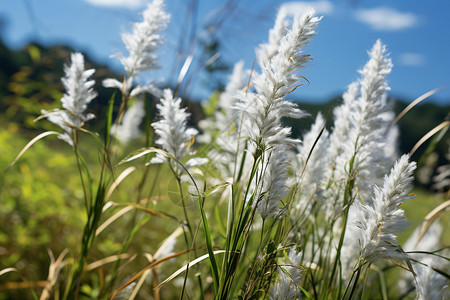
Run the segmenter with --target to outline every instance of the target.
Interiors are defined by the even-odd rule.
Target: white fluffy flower
[[[179,161],[181,161],[190,153],[189,149],[194,137],[199,132],[193,128],[187,128],[187,122],[190,115],[185,109],[181,108],[181,98],[174,99],[170,89],[164,89],[164,98],[161,98],[161,103],[157,104],[157,109],[162,119],[151,124],[159,137],[156,141],[161,147]],[[193,167],[205,163],[205,159],[194,158],[186,163],[186,167]],[[158,155],[150,161],[153,163],[161,163],[168,160],[162,155]],[[177,164],[171,162],[174,169],[180,171],[180,169]]]
[[[299,287],[301,283],[301,273],[300,264],[302,256],[302,252],[298,252],[292,248],[289,252],[287,259],[284,266],[277,267],[280,275],[279,280],[270,291],[270,300],[288,300],[301,299],[301,290]]]
[[[269,39],[268,43],[260,45],[260,51],[264,53],[265,56],[269,59],[273,57],[278,51],[279,46],[281,41],[286,33],[286,19],[287,13],[285,9],[281,8],[278,12],[273,28],[269,32]]]
[[[450,164],[446,164],[446,165],[439,166],[437,169],[437,175],[433,177],[433,188],[437,190],[439,192],[444,193],[448,191],[450,187]],[[450,162],[450,140],[447,140],[448,144],[448,151],[446,155],[447,160]]]
[[[386,152],[382,150],[386,147],[386,131],[395,116],[390,110],[390,106],[386,103],[386,92],[389,88],[385,79],[387,75],[391,72],[392,66],[391,60],[388,57],[386,46],[382,44],[378,39],[369,53],[370,60],[360,72],[362,76],[359,101],[355,107],[356,113],[351,115],[355,118],[352,122],[355,125],[350,129],[349,136],[354,145],[354,153],[356,153],[354,165],[354,169],[359,171],[358,175],[360,182],[360,192],[364,193],[364,188],[369,183],[379,183],[374,180],[383,176],[391,167],[395,160],[395,157],[386,157]],[[370,194],[370,188],[365,191]]]
[[[356,179],[355,184],[358,188],[359,196],[367,203],[371,201],[371,188],[372,184],[380,185],[383,175],[387,173],[392,166],[396,158],[395,139],[396,128],[387,131],[394,115],[386,101],[386,92],[389,88],[385,80],[386,76],[390,73],[392,66],[385,47],[378,39],[369,53],[370,59],[360,72],[361,77],[358,81],[351,84],[343,97],[344,102],[334,110],[335,122],[334,128],[330,136],[330,154],[331,168],[326,170],[328,179],[332,186],[327,192],[330,199],[338,199],[337,205],[334,210],[339,211],[342,207],[342,191],[346,182],[349,177]],[[331,215],[335,213],[329,206],[327,214]],[[391,145],[387,145],[388,141]]]
[[[230,122],[236,122],[236,110],[232,108],[237,100],[235,97],[236,92],[245,88],[248,82],[250,71],[248,70],[244,70],[244,61],[241,60],[234,65],[232,74],[229,78],[229,81],[225,88],[225,91],[220,95],[218,105],[227,119],[230,121],[228,125],[233,124]]]
[[[129,53],[128,57],[119,56],[119,58],[129,76],[124,83],[115,79],[107,79],[102,83],[106,87],[113,87],[121,89],[125,95],[135,96],[146,91],[154,94],[160,96],[159,90],[151,83],[139,86],[131,90],[132,86],[137,75],[141,72],[157,68],[157,57],[155,51],[161,47],[164,37],[159,33],[166,28],[171,16],[164,11],[164,0],[156,0],[148,4],[146,10],[142,13],[143,21],[138,23],[133,24],[132,33],[122,33],[122,39]]]
[[[358,227],[357,234],[362,256],[366,262],[374,262],[380,259],[400,259],[404,257],[404,254],[398,251],[396,233],[401,232],[407,224],[404,211],[398,207],[403,202],[415,196],[410,193],[413,177],[413,173],[416,167],[416,162],[409,162],[409,155],[403,155],[395,164],[389,175],[384,178],[384,182],[382,187],[374,186],[372,201],[370,204],[361,204],[360,209],[356,208],[359,212],[358,217],[353,224]]]
[[[209,144],[215,148],[208,152],[208,156],[220,172],[223,180],[231,181],[236,172],[236,168],[240,167],[245,146],[245,140],[240,138],[240,116],[233,106],[237,100],[235,96],[238,91],[244,89],[248,83],[249,71],[243,69],[244,61],[239,61],[234,67],[228,83],[225,89],[221,94],[217,103],[218,109],[213,116],[205,120],[199,121],[199,126],[203,133],[197,140],[201,142]],[[245,159],[251,164],[249,155]],[[250,166],[243,170],[252,170]]]
[[[284,212],[280,208],[280,200],[288,194],[289,190],[287,186],[287,180],[288,176],[287,171],[288,157],[287,153],[288,150],[286,145],[277,145],[270,152],[266,152],[260,165],[254,182],[256,187],[255,200],[257,204],[257,209],[263,219],[274,217]]]
[[[48,111],[42,110],[42,114],[51,122],[57,125],[63,129],[64,133],[59,135],[60,138],[73,146],[73,137],[74,127],[82,127],[85,122],[93,118],[94,114],[84,114],[88,104],[97,96],[96,92],[92,88],[96,81],[88,79],[95,73],[94,69],[85,70],[84,61],[84,56],[80,53],[71,53],[71,65],[64,65],[65,76],[61,79],[66,91],[61,100],[64,110],[56,109],[52,111]]]
[[[304,15],[295,17],[292,25],[281,40],[276,53],[272,57],[268,57],[265,48],[257,50],[257,61],[261,68],[262,74],[254,74],[252,82],[256,92],[242,92],[239,96],[240,100],[235,106],[246,115],[242,125],[245,132],[257,147],[265,149],[277,144],[293,144],[298,141],[289,138],[291,130],[282,126],[281,121],[282,117],[299,118],[305,114],[294,104],[283,99],[294,90],[299,79],[295,72],[311,59],[309,55],[302,53],[302,49],[314,35],[320,18],[314,17],[314,10],[308,10]]]
[[[374,185],[372,201],[368,203],[355,202],[351,207],[349,213],[347,230],[345,234],[344,243],[341,253],[341,260],[344,278],[348,278],[359,258],[361,263],[372,263],[382,259],[394,259],[401,260],[405,258],[405,254],[398,249],[396,233],[401,232],[408,223],[404,215],[404,211],[398,207],[401,203],[414,197],[414,194],[408,194],[412,187],[413,173],[416,167],[416,162],[409,162],[409,155],[403,155],[395,164],[390,173],[389,176],[385,176],[382,188]]]
[[[330,139],[329,156],[333,160],[341,154],[344,141],[348,137],[348,133],[350,129],[350,125],[351,115],[353,113],[352,108],[357,100],[359,91],[359,86],[358,82],[353,82],[348,86],[347,90],[343,95],[343,103],[339,106],[335,107],[333,111],[334,121],[334,125],[332,133],[330,135]]]
[[[226,86],[224,91],[220,94],[217,106],[217,110],[211,118],[199,121],[199,126],[203,133],[202,135],[198,137],[198,140],[204,143],[210,143],[218,132],[223,133],[237,130],[239,119],[236,109],[234,109],[234,105],[237,100],[235,96],[237,92],[243,89],[246,85],[248,80],[249,72],[243,70],[244,62],[240,61],[234,65],[233,71]]]
[[[73,136],[74,131],[74,127],[81,127],[83,124],[82,119],[77,116],[70,113],[64,110],[55,109],[51,111],[41,110],[42,114],[46,116],[49,121],[57,125],[64,130],[64,133],[59,134],[58,137],[72,146],[74,145]]]
[[[65,77],[61,79],[66,91],[66,92],[61,100],[63,108],[72,113],[78,116],[85,121],[93,117],[92,115],[85,116],[83,114],[87,107],[87,106],[97,95],[92,88],[96,81],[88,79],[94,74],[95,69],[84,70],[84,56],[80,53],[73,53],[71,56],[71,65],[69,66],[65,65],[64,69],[65,73]]]
[[[443,271],[448,273],[450,269],[448,262],[444,260],[434,259],[430,257],[421,261],[423,263],[427,265],[415,264],[414,269],[417,275],[415,279],[416,291],[418,300],[433,300],[450,299],[450,291],[449,287],[450,281],[445,277],[434,270],[433,268],[442,269],[442,267],[446,268]]]
[[[121,61],[130,77],[134,77],[137,73],[148,70],[153,69],[157,67],[156,62],[157,58],[154,53],[162,44],[163,36],[158,33],[167,27],[170,17],[164,10],[164,0],[154,0],[153,2],[147,5],[147,9],[142,14],[143,18],[142,22],[133,24],[133,28],[132,33],[126,33],[122,34],[122,39],[130,54],[129,57],[122,57]]]
[[[311,206],[322,198],[321,191],[326,183],[325,178],[324,166],[328,166],[331,162],[329,160],[329,133],[325,128],[319,139],[319,136],[325,122],[323,117],[319,112],[314,123],[309,131],[302,136],[302,143],[297,146],[297,153],[294,162],[295,164],[293,168],[299,185],[299,194],[294,203],[293,208],[292,218],[297,218],[304,213],[309,214]],[[303,174],[300,173],[306,168]]]
[[[264,45],[256,51],[258,64],[261,68],[261,74],[253,74],[252,81],[255,92],[243,91],[238,94],[239,100],[234,107],[243,114],[240,131],[249,138],[249,150],[255,159],[261,158],[258,167],[258,171],[251,184],[252,193],[259,212],[263,219],[280,215],[280,200],[288,193],[287,184],[287,147],[300,141],[290,138],[291,128],[285,127],[281,124],[282,117],[299,118],[305,115],[295,104],[285,100],[286,96],[294,90],[299,79],[295,72],[311,59],[308,54],[303,54],[302,49],[314,35],[320,18],[314,17],[314,10],[309,10],[302,16],[295,16],[291,27],[285,30],[285,34],[281,39],[276,51],[268,50]],[[279,27],[283,21],[279,21],[275,27]],[[282,29],[274,29],[278,32]]]
[[[446,299],[450,297],[450,290],[448,289],[449,281],[433,269],[433,267],[448,273],[450,270],[450,265],[447,260],[425,252],[432,252],[440,249],[440,240],[443,229],[436,219],[424,233],[424,229],[421,225],[416,229],[406,243],[404,244],[403,249],[411,258],[413,269],[417,275],[415,278],[409,271],[403,271],[402,276],[398,282],[399,290],[404,294],[414,286],[416,287],[417,295],[417,299],[423,300],[428,299]],[[444,251],[443,255],[448,257],[448,252]],[[423,253],[413,253],[418,251]],[[421,238],[419,241],[419,235]]]

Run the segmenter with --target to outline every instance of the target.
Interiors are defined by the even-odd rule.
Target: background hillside
[[[59,100],[62,96],[63,89],[61,79],[64,74],[63,69],[64,64],[68,62],[70,53],[75,51],[66,45],[55,45],[48,48],[38,44],[28,44],[25,48],[18,50],[11,50],[4,43],[0,41],[0,62],[2,67],[0,71],[0,123],[2,128],[8,130],[32,136],[38,131],[53,129],[53,125],[45,121],[33,122],[41,113],[41,109],[51,109],[60,106]],[[407,113],[399,122],[400,134],[400,149],[402,153],[407,153],[427,132],[445,120],[449,120],[450,104],[450,99],[447,105],[438,105],[427,99]],[[97,119],[89,122],[88,126],[94,127],[98,131],[103,130],[97,126],[103,123],[107,102],[115,91],[101,87],[101,83],[103,79],[110,77],[120,78],[120,75],[115,73],[105,65],[99,64],[91,59],[86,55],[87,68],[93,68],[97,70],[93,76],[96,82],[95,89],[98,93],[98,97],[89,105],[89,110],[97,115]],[[313,121],[315,115],[320,112],[325,115],[330,110],[341,102],[340,95],[319,103],[304,101],[296,101],[302,109],[308,112],[311,116],[300,120],[284,120],[292,127],[294,136],[299,136],[309,128]],[[204,117],[200,99],[184,99],[185,104],[192,115],[192,126]],[[435,150],[437,154],[437,164],[445,163],[445,154],[448,148],[444,137]],[[401,98],[389,98],[396,114],[400,113],[409,103]],[[426,148],[424,144],[413,158],[419,160]],[[332,126],[332,117],[327,126]],[[446,137],[450,136],[447,132]]]

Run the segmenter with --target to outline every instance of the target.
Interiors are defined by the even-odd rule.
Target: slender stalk
[[[77,291],[81,282],[81,277],[84,267],[85,262],[90,249],[92,247],[95,237],[95,235],[102,212],[103,205],[103,201],[105,196],[105,187],[102,181],[103,176],[101,176],[100,182],[97,193],[96,197],[95,202],[92,208],[92,213],[91,213],[83,231],[81,256],[78,262],[72,277],[68,284],[69,289],[67,290],[68,292],[63,299],[72,299],[77,298]]]
[[[108,155],[109,151],[105,150],[101,165],[100,177],[94,202],[85,200],[85,202],[89,204],[87,210],[87,221],[84,228],[81,243],[81,255],[73,272],[69,278],[63,299],[77,299],[78,295],[78,291],[81,283],[81,278],[86,260],[88,254],[93,244],[95,238],[95,234],[101,217],[104,203],[106,187],[105,179],[106,177],[106,166],[109,160]],[[84,165],[89,178],[91,178],[87,166],[78,150],[76,138],[75,137],[74,144],[75,154],[77,158],[77,162],[83,162]],[[80,172],[81,181],[84,187],[82,172]]]
[[[91,198],[92,193],[88,193],[87,190],[83,174],[81,163],[82,158],[81,155],[78,150],[77,144],[74,140],[74,148],[73,146],[75,156],[76,158],[77,166],[80,178],[80,180],[83,190],[85,205],[86,211],[89,218],[91,202]],[[89,171],[86,167],[85,169],[88,175],[89,180],[90,180]],[[76,139],[77,138],[73,139],[76,140]],[[83,162],[84,164],[84,159]]]
[[[348,283],[344,292],[344,294],[341,299],[344,299],[348,292],[350,287],[352,287],[352,291],[353,291],[353,287],[357,284],[360,272],[360,270],[362,266],[360,265],[360,261],[358,261],[353,271]]]
[[[355,182],[355,178],[349,177],[347,181],[346,187],[344,193],[344,202],[343,204],[345,208],[342,221],[341,233],[338,246],[336,251],[336,255],[335,259],[328,283],[328,287],[332,286],[333,284],[334,277],[336,273],[338,262],[340,258],[341,251],[343,244],[347,226],[347,222],[349,210],[352,202],[352,192]],[[354,155],[350,162],[350,168],[349,174],[352,174],[353,161]]]
[[[226,299],[230,291],[233,279],[237,269],[240,255],[240,251],[245,246],[245,240],[243,237],[245,234],[245,228],[248,223],[247,223],[249,211],[247,210],[253,206],[254,193],[247,202],[246,200],[251,187],[251,183],[256,173],[258,164],[261,161],[256,157],[253,163],[252,170],[242,202],[239,212],[239,216],[237,224],[233,231],[231,228],[230,239],[227,239],[226,249],[230,256],[226,255],[227,260],[222,264],[222,279],[219,291],[216,295],[215,299]],[[236,193],[232,198],[235,199],[238,197]],[[234,214],[232,217],[234,219]]]
[[[196,249],[196,235],[194,235],[192,229],[191,224],[188,217],[185,200],[184,194],[182,188],[181,180],[179,176],[178,176],[174,173],[175,174],[182,202],[183,209],[185,220],[186,228],[187,226],[191,239],[191,247],[194,251],[194,257],[198,257]],[[189,263],[186,269],[184,281],[182,290],[180,294],[180,299],[184,298],[183,297],[186,282],[187,282],[189,267]],[[197,277],[199,284],[201,297],[203,298],[203,293],[201,277],[197,275]],[[189,249],[189,245],[187,237],[184,230],[183,231],[185,237],[185,241],[187,249]],[[189,256],[192,254],[190,253],[189,252]],[[189,261],[190,261],[191,258],[189,257]],[[195,267],[198,268],[198,265]]]
[[[357,285],[360,275],[362,266],[358,266],[357,270],[356,271],[356,275],[354,271],[350,280],[349,286],[352,285],[352,288],[351,292],[348,298],[349,299],[354,299],[352,298],[356,290]],[[344,294],[341,299],[346,299],[346,297],[345,297],[347,293],[348,289],[347,288]],[[353,277],[355,277],[354,282],[355,283],[351,284],[351,282],[353,279]]]

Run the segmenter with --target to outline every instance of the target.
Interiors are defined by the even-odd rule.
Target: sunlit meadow
[[[158,68],[158,50],[164,46],[164,31],[170,21],[163,0],[154,0],[142,13],[142,20],[121,36],[128,52],[117,56],[123,66],[123,78],[107,78],[101,83],[121,97],[111,97],[100,132],[91,131],[87,125],[96,115],[86,112],[97,96],[92,77],[97,70],[87,68],[82,53],[73,53],[65,67],[62,82],[65,89],[58,109],[42,110],[36,122],[53,122],[55,130],[43,132],[29,142],[0,135],[2,143],[10,145],[7,152],[14,153],[1,177],[1,184],[19,167],[27,175],[15,185],[25,187],[30,180],[41,186],[42,196],[34,195],[35,203],[17,203],[34,211],[52,210],[61,211],[61,217],[51,222],[62,229],[45,239],[60,240],[59,248],[42,253],[37,250],[34,258],[45,262],[47,278],[36,278],[36,267],[14,265],[19,258],[10,253],[10,266],[0,270],[0,298],[18,297],[48,299],[449,299],[449,251],[442,243],[443,230],[438,219],[450,205],[448,189],[450,174],[448,166],[442,166],[434,182],[443,195],[443,202],[428,214],[406,243],[399,242],[398,234],[408,229],[408,215],[402,208],[404,202],[414,198],[413,187],[417,164],[409,157],[425,141],[448,127],[449,121],[443,123],[416,145],[408,155],[398,150],[399,123],[387,99],[389,89],[387,78],[393,67],[387,46],[380,39],[368,46],[367,63],[355,72],[358,79],[348,85],[341,104],[314,117],[289,100],[290,94],[310,82],[301,72],[312,58],[304,49],[316,34],[322,19],[312,9],[294,17],[280,9],[266,42],[256,48],[254,69],[245,70],[243,62],[236,62],[224,91],[205,105],[205,117],[196,128],[191,126],[189,110],[183,106],[177,88],[163,88],[152,82],[142,82],[140,74]],[[311,128],[304,128],[301,138],[294,138],[284,119],[315,118]],[[33,234],[14,228],[14,239],[27,238],[32,250]],[[53,176],[41,177],[41,164],[51,166]],[[61,145],[45,157],[44,143]],[[63,203],[52,203],[51,197],[68,199]],[[14,252],[14,248],[7,246],[1,249]],[[38,155],[49,161],[35,161]],[[66,154],[74,157],[69,163],[65,158]]]

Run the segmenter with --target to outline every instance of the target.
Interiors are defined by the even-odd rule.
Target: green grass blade
[[[4,171],[6,173],[20,158],[34,143],[45,137],[49,135],[57,134],[58,135],[61,133],[53,131],[49,131],[41,134],[40,134],[31,140],[21,151],[14,160]]]
[[[215,214],[218,226],[219,233],[224,237],[226,236],[225,226],[224,225],[222,219],[220,215],[220,211],[219,206],[216,206],[215,209]]]
[[[120,160],[119,165],[129,162],[146,155],[148,154],[155,153],[159,153],[164,156],[167,157],[175,159],[175,158],[165,151],[157,148],[149,147],[147,148],[143,148],[135,151],[126,157],[121,161]]]
[[[110,142],[111,136],[111,131],[113,112],[115,95],[115,91],[109,100],[108,108],[106,116],[105,128],[104,139],[105,146],[108,147]]]
[[[387,286],[386,279],[382,270],[378,268],[377,267],[377,271],[379,279],[381,292],[382,298],[384,300],[388,300]]]
[[[146,147],[150,147],[152,145],[153,141],[153,135],[152,137],[153,132],[153,128],[151,125],[151,121],[153,117],[151,106],[151,101],[153,100],[147,101],[147,97],[146,95],[144,99],[145,109],[145,117],[144,121],[145,125],[146,145]]]
[[[450,280],[450,274],[440,269],[438,269],[434,267],[432,267],[433,270],[446,278],[448,279],[446,280]]]
[[[203,223],[207,249],[209,254],[210,261],[214,283],[215,291],[217,293],[219,285],[219,276],[217,264],[214,254],[209,226],[204,209],[203,204],[203,199],[199,197],[198,200]]]
[[[120,164],[128,162],[151,153],[158,153],[164,156],[172,159],[180,165],[184,170],[187,174],[191,180],[197,192],[199,206],[202,217],[202,221],[204,229],[206,244],[210,259],[210,261],[214,283],[215,288],[215,292],[217,293],[219,284],[219,276],[217,264],[214,254],[209,226],[205,211],[203,206],[204,198],[197,185],[193,177],[185,166],[178,160],[166,151],[151,147],[147,148],[141,149],[133,153],[120,162]]]

